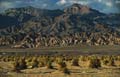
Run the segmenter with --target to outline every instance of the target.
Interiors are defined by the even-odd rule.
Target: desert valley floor
[[[1,48],[0,51],[0,77],[119,77],[120,75],[120,60],[118,60],[120,55],[120,46],[115,45],[113,46],[78,46],[60,47],[44,47],[37,49],[18,49],[12,48],[14,49],[6,48]],[[65,60],[67,66],[66,66],[69,70],[70,74],[66,74],[61,71],[57,70],[57,66],[53,63],[52,65],[55,67],[53,69],[49,69],[45,66],[36,68],[37,67],[33,68],[23,69],[19,72],[15,72],[11,69],[13,69],[13,62],[15,62],[10,60],[12,59],[7,60],[6,58],[12,58],[9,56],[14,56],[15,58],[15,55],[20,56],[18,57],[25,56],[34,57],[38,58],[42,56],[42,57],[47,56],[49,56],[50,59],[60,57],[58,56],[65,58],[67,56],[69,60],[70,57],[74,58],[79,58],[79,64],[81,65],[77,66],[71,65],[71,61],[67,60],[67,57]],[[94,57],[106,57],[107,55],[107,58],[112,56],[114,60],[115,64],[116,62],[117,64],[116,66],[112,66],[102,65],[102,67],[98,68],[88,68],[87,66],[88,62],[86,60],[82,62],[80,57],[87,57],[85,56],[89,57],[93,56]],[[3,56],[5,57],[2,57]]]

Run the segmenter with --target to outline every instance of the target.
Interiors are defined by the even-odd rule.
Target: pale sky
[[[118,13],[120,10],[119,11],[120,7],[120,0],[0,0],[0,12],[2,12],[7,9],[10,8],[15,8],[20,7],[31,6],[39,8],[52,9],[63,9],[63,8],[71,5],[75,3],[80,3],[78,4],[86,5],[94,9],[96,9],[102,12],[107,13]]]

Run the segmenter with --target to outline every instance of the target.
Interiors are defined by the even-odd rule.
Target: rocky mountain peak
[[[65,14],[66,13],[77,14],[85,14],[90,13],[90,8],[87,6],[79,4],[74,4],[64,9]]]

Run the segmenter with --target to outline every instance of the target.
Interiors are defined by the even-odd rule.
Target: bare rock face
[[[65,13],[78,14],[85,14],[90,13],[90,8],[89,7],[78,4],[73,4],[72,6],[65,9],[64,11]]]
[[[32,37],[25,38],[21,43],[22,44],[16,45],[13,47],[28,48],[38,48],[42,46],[67,46],[79,44],[84,45],[82,44],[87,45],[97,45],[95,46],[100,45],[120,45],[120,39],[119,37],[115,37],[115,36],[114,34],[106,33],[105,34],[99,33],[92,33],[88,36],[87,34],[82,33],[75,35],[71,36],[67,36],[59,38],[55,36],[49,37],[45,37],[39,36],[33,39]]]

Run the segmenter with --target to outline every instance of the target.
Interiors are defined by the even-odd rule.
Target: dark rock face
[[[14,24],[19,25],[19,22],[16,18],[3,15],[0,15],[0,29],[2,29],[12,25],[16,25]]]
[[[11,45],[11,47],[15,47],[32,48],[37,48],[43,46],[66,46],[79,44],[92,45],[119,45],[120,43],[120,24],[119,19],[120,21],[120,16],[119,14],[115,14],[107,15],[99,12],[99,11],[92,9],[87,6],[85,6],[77,4],[73,4],[72,6],[67,7],[63,10],[53,10],[41,9],[30,7],[18,8],[8,9],[4,14],[0,15],[0,46],[4,46]]]

